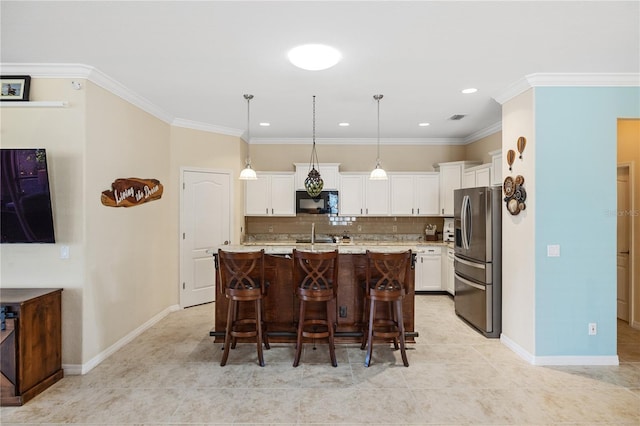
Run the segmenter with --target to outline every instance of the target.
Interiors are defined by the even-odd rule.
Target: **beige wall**
[[[173,207],[177,202],[175,187],[170,182],[169,139],[169,125],[94,84],[87,81],[86,88],[87,96],[85,164],[84,188],[86,244],[86,280],[83,301],[83,363],[87,362],[169,306],[177,304],[178,285],[177,238],[170,225],[176,220]],[[114,179],[131,177],[157,179],[164,185],[163,198],[129,208],[116,208],[103,206],[100,201],[100,192],[110,189]]]
[[[485,163],[492,163],[492,158],[488,153],[502,148],[502,132],[500,131],[485,137],[465,146],[464,159],[468,161],[479,161],[484,164]]]
[[[244,167],[244,160],[246,153],[246,143],[240,138],[184,128],[171,127],[171,186],[174,191],[178,190],[180,179],[181,168],[196,168],[231,172],[233,199],[232,215],[233,219],[231,237],[233,243],[240,243],[242,236],[241,230],[244,226],[244,183],[237,178]],[[173,207],[176,227],[179,221],[179,198]]]
[[[634,180],[633,181],[634,194],[633,199],[633,207],[637,213],[640,208],[640,120],[636,119],[618,119],[618,155],[617,159],[618,163],[633,163]],[[635,244],[632,252],[634,257],[635,269],[635,278],[633,283],[634,309],[632,320],[637,328],[640,324],[640,218],[638,215],[630,215],[634,225],[634,231],[633,240]]]
[[[85,102],[86,92],[73,90],[69,79],[31,79],[31,101],[67,100],[70,106],[64,108],[22,108],[4,107],[0,109],[1,119],[0,139],[2,148],[46,148],[53,211],[56,244],[0,244],[1,267],[0,283],[3,288],[18,287],[24,288],[49,287],[65,288],[62,294],[62,359],[64,364],[78,364],[82,363],[83,289],[86,283],[85,274],[86,243],[84,237],[85,215],[84,171],[85,149]],[[70,259],[60,259],[60,249],[62,245],[70,247]]]
[[[383,168],[387,171],[433,171],[433,164],[443,162],[464,160],[465,146],[437,145],[381,145],[380,152]],[[254,169],[261,171],[295,171],[293,163],[309,163],[312,145],[306,144],[257,145],[251,144],[251,156]],[[340,145],[316,144],[319,163],[340,163],[340,172],[363,171],[372,170],[375,166],[377,145]]]
[[[515,148],[515,142],[519,136],[525,136],[527,140],[527,161],[518,162],[511,173],[506,167],[502,174],[512,176],[521,175],[526,176],[526,189],[529,195],[526,210],[515,216],[511,215],[503,205],[502,224],[502,335],[531,355],[535,354],[535,206],[535,166],[534,101],[534,90],[530,89],[520,95],[503,104],[502,113],[503,118],[502,143],[503,152]]]

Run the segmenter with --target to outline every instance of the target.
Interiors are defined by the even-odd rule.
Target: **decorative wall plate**
[[[511,176],[507,176],[504,181],[503,188],[506,197],[510,197],[514,194],[515,188],[515,184],[513,179]]]
[[[515,178],[515,184],[518,185],[523,185],[525,180],[523,176],[521,175],[517,175]]]
[[[509,150],[507,153],[507,162],[509,166],[509,171],[512,171],[512,165],[515,159],[515,155],[516,155],[514,150]]]
[[[521,137],[518,138],[517,143],[517,148],[520,155],[519,156],[520,159],[522,159],[522,154],[525,148],[526,144],[526,138],[521,136]]]

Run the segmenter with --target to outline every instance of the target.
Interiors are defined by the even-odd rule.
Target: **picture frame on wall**
[[[0,78],[0,84],[1,88],[0,93],[0,101],[29,101],[30,82],[31,76],[8,76],[2,75]]]

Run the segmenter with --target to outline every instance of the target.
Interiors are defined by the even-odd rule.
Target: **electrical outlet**
[[[359,225],[358,224],[357,229],[360,233],[362,231],[362,227],[363,226]]]
[[[347,306],[340,306],[339,309],[339,317],[342,318],[346,318],[347,316]]]
[[[547,245],[547,257],[560,257],[560,245],[556,244],[552,245]]]
[[[596,335],[597,333],[597,324],[595,323],[589,323],[588,328],[588,334],[591,335]]]
[[[273,233],[273,226],[271,225],[268,226],[268,231],[269,233]]]
[[[392,228],[392,232],[397,232],[397,225],[393,225]]]

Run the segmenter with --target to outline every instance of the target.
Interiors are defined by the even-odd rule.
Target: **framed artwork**
[[[29,101],[30,80],[30,76],[6,76],[0,76],[1,86],[0,97],[0,101]]]

